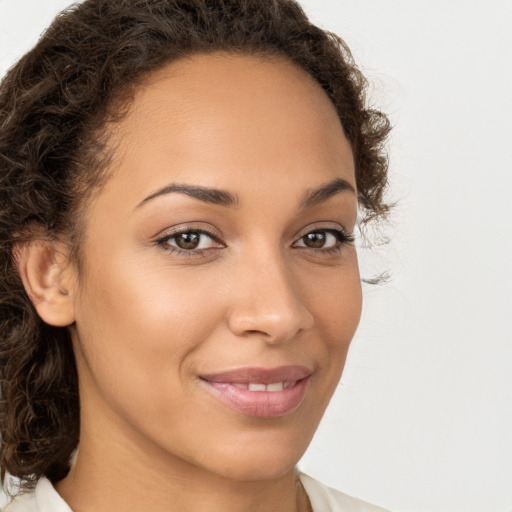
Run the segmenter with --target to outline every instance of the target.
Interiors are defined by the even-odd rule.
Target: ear
[[[16,247],[13,254],[17,269],[27,293],[42,320],[48,324],[61,327],[70,325],[75,321],[74,306],[74,299],[76,291],[76,274],[62,245],[40,240],[36,240]]]

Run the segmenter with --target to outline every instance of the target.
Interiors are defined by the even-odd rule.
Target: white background
[[[365,310],[362,323],[353,345],[342,382],[315,439],[300,467],[334,487],[399,512],[512,512],[512,337],[509,331],[512,314],[512,0],[302,0],[313,21],[343,36],[374,86],[373,101],[389,113],[395,128],[390,145],[392,198],[398,201],[388,232],[392,242],[381,250],[372,265],[391,271],[392,279],[386,286],[365,288]],[[69,4],[69,0],[0,0],[0,74],[32,45],[56,12]]]

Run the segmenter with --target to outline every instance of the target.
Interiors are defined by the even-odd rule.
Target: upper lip
[[[293,365],[270,368],[248,367],[234,369],[229,371],[209,374],[204,374],[200,376],[203,380],[220,383],[256,383],[270,384],[278,382],[293,381],[297,381],[306,378],[312,374],[312,370],[304,366]]]

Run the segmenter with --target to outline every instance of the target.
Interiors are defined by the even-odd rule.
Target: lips
[[[257,368],[242,368],[231,371],[214,374],[202,375],[201,379],[211,393],[226,405],[248,416],[271,418],[279,417],[292,412],[298,408],[304,399],[312,370],[302,366],[283,366],[271,369]]]

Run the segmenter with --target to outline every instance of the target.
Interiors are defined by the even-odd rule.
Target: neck
[[[91,468],[97,467],[79,456],[73,469],[67,477],[56,485],[57,490],[75,512],[105,512],[113,510],[123,510],[123,512],[140,512],[140,510],[150,510],[154,512],[248,512],[305,512],[309,509],[307,499],[301,487],[297,485],[295,470],[277,480],[261,482],[233,482],[213,476],[198,476],[197,471],[192,478],[190,472],[177,475],[170,472],[164,474],[145,470],[148,468],[139,467],[128,475],[120,468],[109,467],[106,471]]]

